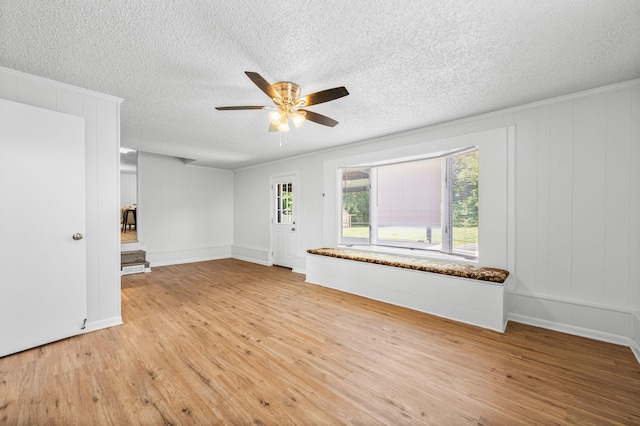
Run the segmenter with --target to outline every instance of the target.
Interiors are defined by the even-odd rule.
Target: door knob
[[[292,230],[290,231],[295,231],[295,227],[294,227],[290,229]]]
[[[72,238],[77,241],[77,240],[81,240],[83,238],[83,234],[81,233],[77,233],[73,235]]]

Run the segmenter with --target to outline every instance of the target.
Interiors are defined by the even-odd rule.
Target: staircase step
[[[123,263],[122,262],[121,267],[130,266],[135,266],[142,265],[146,268],[149,268],[150,266],[150,262],[146,261],[142,262],[137,262]]]
[[[121,265],[134,263],[138,262],[138,263],[142,262],[142,263],[146,262],[146,252],[143,250],[137,250],[134,251],[121,252]]]
[[[124,275],[138,273],[150,272],[150,262],[146,261],[146,252],[143,250],[137,250],[133,251],[121,252],[121,274]]]

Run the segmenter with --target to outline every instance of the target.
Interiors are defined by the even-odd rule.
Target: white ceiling
[[[509,107],[640,77],[640,0],[603,0],[381,1],[305,0],[293,1],[67,0],[9,0],[0,2],[0,65],[5,67],[124,98],[121,115],[122,147],[196,160],[195,164],[234,169]],[[303,94],[345,85],[351,95],[309,109],[340,121],[334,129],[309,122],[287,134],[287,143],[280,146],[282,133],[268,133],[268,111],[216,111],[215,106],[242,105],[269,105],[271,100],[246,77],[244,71],[256,71],[269,81],[293,81],[301,86]]]

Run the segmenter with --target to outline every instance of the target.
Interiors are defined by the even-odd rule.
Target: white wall
[[[508,299],[509,319],[633,346],[633,337],[640,334],[638,320],[634,331],[633,312],[640,312],[640,272],[636,266],[640,256],[640,130],[640,80],[630,82],[436,126],[298,158],[263,165],[235,172],[234,203],[235,215],[233,256],[264,263],[269,257],[269,175],[289,170],[300,170],[299,197],[300,201],[299,238],[294,270],[304,271],[305,249],[323,246],[323,162],[406,146],[421,141],[433,141],[508,126],[515,126],[515,147],[508,164],[515,208],[509,224],[510,234],[508,239],[515,247]]]
[[[86,196],[87,292],[87,304],[88,320],[86,328],[87,332],[121,323],[120,299],[119,246],[119,175],[120,107],[121,99],[78,88],[0,67],[0,98],[78,116],[85,119]]]
[[[231,171],[185,165],[182,159],[143,152],[138,152],[138,176],[139,186],[137,218],[140,225],[138,231],[138,239],[147,252],[147,260],[151,262],[151,266],[182,263],[230,257],[233,238],[233,175]]]
[[[638,263],[640,259],[640,220],[638,220],[640,209],[640,191],[638,187],[640,180],[640,84],[636,84],[631,90],[631,117],[629,161],[631,165],[629,172],[630,179],[629,196],[629,210],[630,214],[629,229],[629,280],[631,287],[629,293],[633,311],[635,311],[632,322],[633,333],[632,348],[637,359],[640,361],[640,272],[638,269]]]
[[[137,177],[135,173],[124,173],[120,172],[120,206],[123,207],[132,205],[137,203]]]

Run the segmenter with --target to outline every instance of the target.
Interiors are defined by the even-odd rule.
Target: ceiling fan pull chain
[[[280,140],[279,145],[281,148],[282,146],[287,144],[288,140],[288,132],[286,132],[278,131]],[[284,137],[284,142],[283,140]]]

